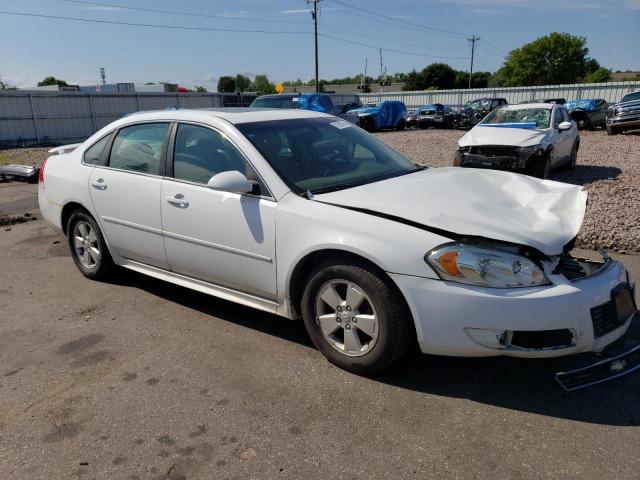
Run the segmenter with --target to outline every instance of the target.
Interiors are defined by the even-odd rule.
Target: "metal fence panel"
[[[491,97],[506,98],[509,103],[517,103],[526,100],[553,98],[563,98],[570,100],[581,98],[601,98],[610,103],[618,102],[625,94],[634,91],[640,90],[640,81],[633,81],[629,82],[613,82],[589,84],[554,85],[550,86],[493,88],[431,91],[417,91],[361,94],[360,98],[362,102],[376,102],[384,100],[401,100],[410,108],[432,103],[440,103],[450,105],[454,107],[461,107],[467,102],[474,99],[485,97]]]

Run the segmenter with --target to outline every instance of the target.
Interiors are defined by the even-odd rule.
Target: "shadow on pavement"
[[[640,372],[635,372],[616,380],[575,392],[567,393],[555,381],[555,372],[570,370],[597,361],[596,355],[589,354],[557,359],[528,360],[503,357],[483,358],[462,358],[425,355],[419,352],[416,347],[396,364],[370,379],[399,388],[425,394],[467,399],[480,403],[528,413],[604,425],[640,426]],[[123,271],[116,284],[141,289],[164,299],[241,326],[248,327],[266,334],[314,349],[302,322],[295,322],[226,301],[129,271]],[[633,329],[634,338],[640,338],[640,325],[636,324]]]
[[[568,170],[558,169],[553,172],[551,178],[557,181],[579,185],[589,184],[601,180],[614,179],[622,173],[621,169],[617,167],[589,165],[582,165],[578,164],[574,169]]]

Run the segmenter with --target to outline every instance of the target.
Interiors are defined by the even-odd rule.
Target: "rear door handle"
[[[167,196],[164,198],[168,201],[167,202],[177,207],[181,208],[185,208],[189,206],[189,202],[185,200],[183,195],[181,194],[177,194],[174,196]]]
[[[107,187],[107,185],[102,178],[99,178],[98,180],[90,182],[93,187],[100,190],[105,190]]]

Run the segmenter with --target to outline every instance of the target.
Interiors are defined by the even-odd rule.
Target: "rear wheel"
[[[342,368],[356,373],[371,374],[379,371],[398,359],[411,344],[414,333],[409,312],[399,292],[382,275],[364,264],[343,264],[331,262],[319,266],[309,277],[302,299],[303,317],[306,329],[315,345],[330,362]]]
[[[114,264],[106,245],[104,238],[96,221],[85,210],[77,210],[71,216],[67,226],[67,237],[73,260],[77,267],[85,277],[93,279],[102,279],[107,277],[113,270]]]

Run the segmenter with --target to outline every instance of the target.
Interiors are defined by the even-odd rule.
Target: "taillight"
[[[44,172],[47,159],[45,159],[42,164],[39,171],[39,178],[38,176],[39,183],[43,185],[44,187],[44,180],[45,182],[44,176]]]

